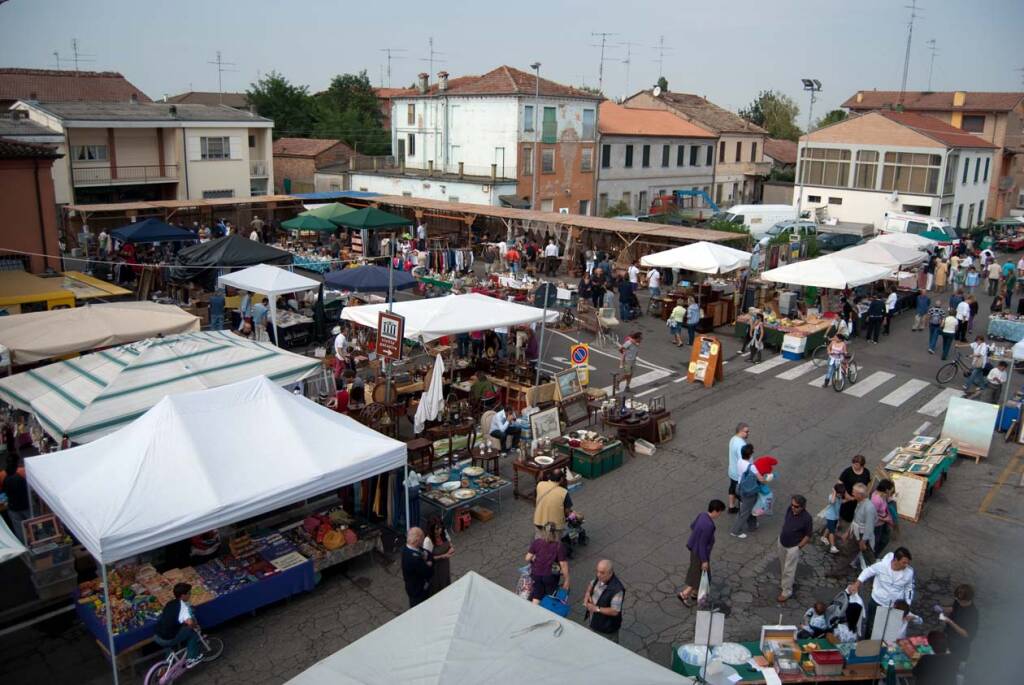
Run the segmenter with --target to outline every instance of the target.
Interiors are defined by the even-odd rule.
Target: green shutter
[[[557,142],[557,131],[556,108],[552,107],[545,107],[543,113],[542,138],[542,142],[548,144],[553,144]]]

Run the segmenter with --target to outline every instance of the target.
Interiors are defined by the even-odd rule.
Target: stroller
[[[588,537],[584,527],[584,519],[583,515],[577,512],[573,511],[566,518],[566,529],[561,539],[561,541],[565,547],[567,556],[571,559],[573,556],[574,547],[577,545],[587,546],[588,542]]]
[[[837,625],[845,620],[848,606],[851,602],[851,597],[844,588],[835,596],[827,606],[824,614],[828,628],[822,631],[818,629],[802,630],[797,634],[798,639],[809,639],[821,637],[823,634],[831,632]],[[855,603],[863,604],[858,595],[854,595],[856,598]]]

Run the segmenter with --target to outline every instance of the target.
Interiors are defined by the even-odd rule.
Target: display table
[[[611,428],[615,429],[618,439],[629,451],[631,456],[635,456],[635,448],[634,444],[637,439],[642,439],[654,444],[658,444],[657,423],[660,418],[667,415],[667,411],[656,414],[646,414],[645,418],[637,419],[630,416],[620,419],[604,418],[604,425]]]
[[[1024,319],[1017,320],[1000,317],[992,314],[989,319],[987,332],[989,336],[1003,339],[1014,342],[1024,339]]]
[[[315,573],[313,561],[308,560],[302,564],[241,587],[232,592],[218,596],[207,602],[193,607],[199,624],[205,628],[212,627],[244,614],[294,595],[315,589]],[[105,623],[94,612],[91,604],[76,603],[75,607],[79,617],[106,653],[108,638]],[[156,624],[155,620],[136,629],[115,634],[114,639],[115,651],[120,652],[138,643],[148,640],[153,636]]]
[[[530,459],[512,462],[513,472],[513,492],[514,498],[523,498],[535,502],[536,496],[536,484],[545,478],[547,474],[553,471],[569,467],[571,463],[571,455],[555,453],[552,465],[541,465]],[[524,473],[532,476],[534,480],[534,489],[528,492],[521,492],[519,488],[519,473]]]
[[[810,352],[820,345],[824,344],[825,334],[830,324],[828,321],[823,320],[815,323],[806,323],[796,326],[784,326],[777,324],[765,324],[764,346],[776,349],[781,349],[784,337],[788,334],[807,338],[806,350]],[[749,327],[749,315],[743,315],[736,320],[734,334],[739,339],[744,340],[748,337]]]
[[[447,528],[453,529],[453,517],[456,510],[466,508],[482,500],[489,500],[495,503],[500,512],[501,506],[501,494],[503,490],[509,487],[510,483],[505,479],[490,473],[485,472],[479,476],[471,478],[463,475],[463,479],[469,482],[467,487],[476,491],[475,496],[464,499],[457,499],[439,489],[425,483],[420,487],[419,498],[421,502],[435,508],[440,511],[442,520]]]

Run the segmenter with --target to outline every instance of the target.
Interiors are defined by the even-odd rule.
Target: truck
[[[658,194],[651,203],[647,220],[656,222],[669,223],[676,223],[680,220],[687,222],[701,222],[720,212],[720,208],[705,191],[697,189],[678,189],[669,194]],[[678,217],[675,221],[668,217]]]

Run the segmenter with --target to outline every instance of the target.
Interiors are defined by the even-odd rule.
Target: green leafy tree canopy
[[[306,86],[293,85],[282,75],[272,70],[269,74],[252,84],[247,92],[248,101],[254,106],[258,114],[274,120],[273,135],[275,139],[284,136],[294,136],[301,137],[308,136],[313,124],[313,112],[312,101]]]
[[[667,79],[663,76],[659,77],[656,85],[664,92],[668,92],[668,84]]]
[[[771,137],[795,141],[799,139],[802,132],[796,122],[800,109],[793,99],[782,93],[773,90],[761,91],[756,99],[747,107],[739,111],[739,115],[745,119],[767,130]]]
[[[389,154],[391,134],[383,128],[383,116],[378,103],[377,97],[365,70],[356,75],[346,74],[335,76],[326,90],[315,96],[314,112],[316,121],[313,133],[318,137],[341,140],[363,154],[374,155]]]
[[[814,130],[836,123],[846,120],[848,118],[848,114],[845,110],[839,109],[834,109],[827,113],[814,124]]]

